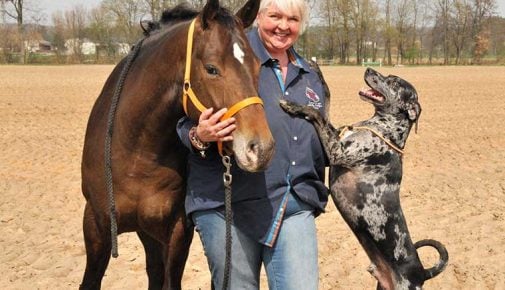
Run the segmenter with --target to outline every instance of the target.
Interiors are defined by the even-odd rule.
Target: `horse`
[[[244,30],[255,20],[260,0],[250,0],[234,15],[219,5],[219,0],[208,0],[200,13],[181,5],[164,12],[162,18],[143,42],[136,45],[137,54],[130,64],[125,58],[116,66],[108,78],[90,113],[85,136],[81,166],[82,180],[82,192],[86,200],[83,217],[83,229],[86,252],[86,266],[80,289],[99,289],[113,250],[113,226],[117,221],[117,233],[136,232],[145,250],[149,289],[181,289],[181,280],[193,235],[193,227],[187,220],[184,209],[187,150],[178,138],[176,127],[178,120],[186,114],[197,121],[202,107],[234,108],[237,128],[233,133],[234,141],[222,143],[223,154],[234,154],[239,167],[250,172],[264,170],[273,154],[274,142],[267,123],[263,106],[256,99],[237,109],[234,105],[257,95],[259,63],[248,43]],[[113,205],[109,204],[107,186],[107,133],[110,139],[110,165]],[[112,119],[107,117],[112,110],[112,105],[116,109]],[[119,86],[117,105],[113,100]],[[191,102],[186,102],[188,94]]]

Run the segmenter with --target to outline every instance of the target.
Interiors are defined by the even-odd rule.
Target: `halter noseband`
[[[185,114],[188,115],[188,111],[187,106],[188,97],[194,106],[201,112],[207,109],[199,100],[194,92],[191,87],[190,79],[191,69],[191,60],[193,41],[194,28],[196,20],[196,17],[191,23],[189,27],[188,34],[186,57],[186,63],[184,80],[183,91],[183,106]],[[255,104],[259,104],[263,105],[262,99],[257,96],[253,96],[242,100],[230,107],[224,115],[220,118],[220,122],[230,118],[242,109],[248,106]],[[222,154],[222,142],[218,142],[218,150],[221,156]]]

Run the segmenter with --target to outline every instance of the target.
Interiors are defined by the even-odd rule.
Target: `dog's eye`
[[[398,89],[400,86],[397,80],[391,80],[388,82],[388,86],[394,89]]]
[[[219,71],[215,66],[210,64],[206,64],[205,67],[206,70],[208,74],[213,76],[217,76],[221,73]]]

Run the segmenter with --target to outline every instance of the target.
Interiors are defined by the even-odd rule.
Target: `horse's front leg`
[[[165,279],[163,289],[177,290],[181,289],[181,283],[186,261],[188,257],[190,247],[193,236],[193,226],[188,224],[184,209],[180,208],[176,214],[175,222],[170,232],[168,242],[165,246],[164,256],[165,258]]]

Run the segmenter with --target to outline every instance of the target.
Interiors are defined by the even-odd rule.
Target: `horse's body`
[[[189,19],[197,16],[192,57],[192,87],[205,106],[215,108],[228,107],[244,98],[257,94],[258,63],[249,46],[242,27],[251,25],[260,2],[250,0],[238,13],[239,18],[230,15],[219,7],[218,1],[209,0],[201,13],[185,11],[176,19],[166,19],[160,30],[145,40],[126,78],[116,111],[111,142],[113,183],[118,233],[135,231],[144,245],[150,289],[180,289],[182,275],[194,229],[187,224],[184,210],[186,158],[187,150],[179,140],[176,131],[176,123],[184,114],[181,101]],[[105,176],[105,137],[107,130],[107,122],[112,96],[125,63],[124,59],[110,75],[92,110],[89,120],[84,144],[82,166],[82,190],[86,199],[83,226],[87,257],[87,263],[81,289],[99,289],[110,258],[111,248],[111,223]],[[263,169],[272,155],[273,140],[267,125],[262,105],[252,105],[236,113],[237,127],[233,138],[240,141],[225,145],[225,152],[234,152],[241,167],[251,171]],[[233,55],[233,47],[238,44],[244,55],[242,62]],[[193,119],[199,115],[194,106],[188,105],[188,113]]]

